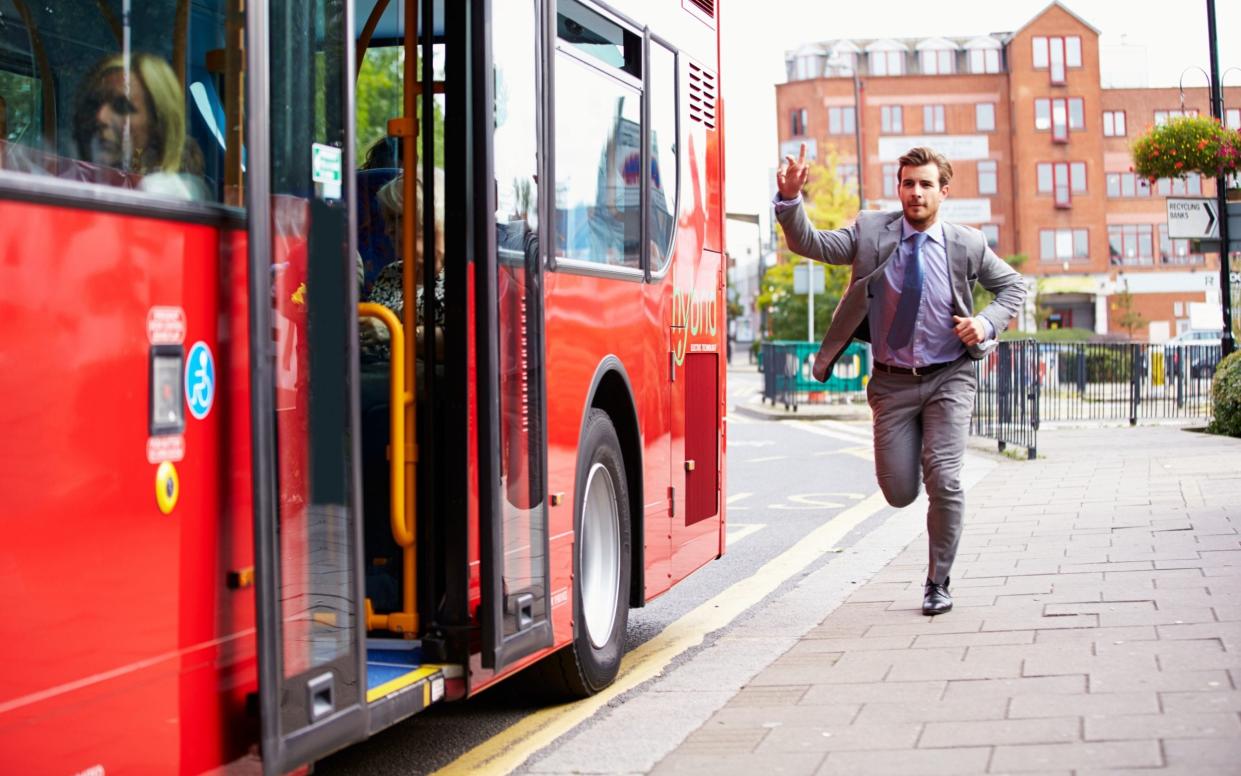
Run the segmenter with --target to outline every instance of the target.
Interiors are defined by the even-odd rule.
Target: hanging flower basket
[[[1153,127],[1134,141],[1132,151],[1135,172],[1153,182],[1161,178],[1182,178],[1191,173],[1198,173],[1207,177],[1235,175],[1241,165],[1241,132],[1222,126],[1218,120],[1210,117],[1186,117],[1172,119],[1160,126]]]

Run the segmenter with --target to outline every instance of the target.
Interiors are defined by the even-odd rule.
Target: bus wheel
[[[572,644],[557,655],[564,690],[575,697],[587,697],[608,686],[618,673],[626,639],[630,580],[631,539],[628,492],[623,459],[615,429],[607,412],[592,408],[588,418],[578,463],[575,516],[574,579],[574,638]]]

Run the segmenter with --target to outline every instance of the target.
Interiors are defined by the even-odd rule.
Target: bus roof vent
[[[701,10],[705,14],[710,17],[714,18],[714,10],[715,4],[714,0],[690,0],[688,1]]]
[[[704,124],[709,129],[716,129],[716,100],[717,90],[715,74],[690,61],[688,65],[689,99],[689,113],[691,120]]]
[[[715,0],[682,0],[682,7],[699,17],[713,27],[715,17]]]

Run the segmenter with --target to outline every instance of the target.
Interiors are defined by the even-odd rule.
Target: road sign
[[[1167,213],[1168,235],[1169,239],[1219,239],[1219,216],[1217,204],[1208,198],[1167,198]]]
[[[814,291],[822,293],[825,283],[825,266],[818,262],[808,261],[794,266],[794,293],[801,294],[808,293],[808,269],[813,272],[814,284]]]

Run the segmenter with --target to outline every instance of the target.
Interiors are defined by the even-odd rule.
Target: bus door
[[[548,509],[546,494],[546,416],[541,262],[547,193],[539,185],[539,165],[547,161],[541,156],[540,66],[546,46],[545,4],[536,0],[478,3],[479,10],[490,6],[490,19],[473,30],[473,39],[487,57],[488,115],[482,124],[490,138],[474,148],[486,148],[486,160],[475,168],[477,243],[481,254],[475,262],[477,297],[480,443],[479,492],[481,522],[483,666],[498,670],[553,643],[550,619]]]
[[[356,362],[351,344],[356,340],[357,275],[350,215],[353,195],[351,114],[352,24],[347,0],[275,0],[250,4],[247,48],[250,115],[246,161],[249,168],[252,409],[260,703],[264,770],[279,774],[365,736],[364,624],[360,612],[361,565],[357,460]]]

